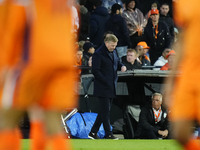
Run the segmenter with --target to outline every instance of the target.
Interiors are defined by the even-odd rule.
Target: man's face
[[[175,55],[169,55],[168,58],[168,63],[170,67],[173,65],[175,57]]]
[[[169,49],[165,49],[162,54],[165,59],[168,59],[166,57],[171,50]]]
[[[128,5],[129,10],[130,9],[134,9],[135,7],[135,1],[131,1]]]
[[[162,101],[160,100],[161,96],[157,95],[153,97],[152,102],[152,107],[157,110],[161,107]]]
[[[143,54],[144,56],[148,51],[149,49],[144,49]]]
[[[82,59],[83,55],[83,52],[82,51],[78,51],[76,54],[77,62],[78,62]]]
[[[127,55],[127,60],[128,62],[133,64],[135,61],[135,60],[137,57],[135,53],[136,52],[128,52]]]
[[[108,50],[111,52],[116,48],[117,44],[117,42],[114,42],[108,41],[106,42],[105,43],[105,44]]]
[[[167,16],[167,15],[169,11],[169,6],[167,5],[162,5],[160,8],[160,13],[165,16]]]
[[[95,50],[94,47],[90,47],[92,48],[89,48],[88,52],[92,54],[93,54]]]
[[[159,14],[153,14],[149,17],[151,18],[153,22],[158,22],[159,18]]]
[[[144,50],[142,46],[137,46],[136,49],[138,51],[138,55],[141,56],[143,56],[144,52]]]

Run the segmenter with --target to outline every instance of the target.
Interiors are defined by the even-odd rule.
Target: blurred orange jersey
[[[31,103],[36,102],[38,103],[47,109],[63,109],[67,107],[72,107],[75,105],[76,101],[72,99],[75,79],[76,73],[73,67],[75,59],[74,58],[75,50],[73,49],[75,41],[73,38],[71,31],[72,27],[71,18],[71,8],[68,4],[68,0],[16,0],[10,9],[7,24],[10,26],[6,32],[6,36],[9,36],[8,41],[4,43],[5,47],[4,48],[7,52],[3,54],[6,61],[4,61],[3,66],[9,63],[12,59],[18,58],[18,60],[13,63],[15,67],[17,66],[24,67],[17,83],[17,89],[15,90],[16,98],[15,106],[19,108],[27,108]],[[19,46],[18,50],[15,49],[16,42]]]
[[[200,122],[200,108],[199,110],[200,104],[200,85],[198,82],[200,78],[200,49],[196,46],[199,41],[200,35],[200,10],[199,12],[200,1],[198,0],[194,0],[190,1],[186,0],[180,0],[175,6],[175,15],[174,15],[176,23],[183,29],[183,38],[184,38],[181,46],[182,48],[183,57],[180,62],[181,66],[182,75],[179,77],[177,77],[176,84],[175,86],[173,95],[174,95],[172,103],[172,120],[185,119],[198,119]]]

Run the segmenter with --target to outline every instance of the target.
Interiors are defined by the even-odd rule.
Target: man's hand
[[[122,66],[121,69],[122,72],[125,72],[127,70],[126,66]]]
[[[162,138],[166,138],[168,135],[168,130],[164,130],[164,131],[159,130],[158,133],[158,134],[162,136]]]

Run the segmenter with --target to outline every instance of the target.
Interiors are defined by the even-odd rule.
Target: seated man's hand
[[[168,130],[164,130],[164,131],[159,130],[158,133],[158,134],[162,136],[162,138],[166,138],[168,135]]]
[[[164,130],[163,133],[162,137],[165,138],[168,136],[168,130]]]
[[[125,72],[127,70],[126,66],[122,66],[121,69],[122,72]]]

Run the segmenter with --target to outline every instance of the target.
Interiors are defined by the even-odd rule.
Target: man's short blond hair
[[[129,51],[130,52],[134,52],[137,56],[138,52],[134,49],[127,49],[127,55]]]
[[[156,96],[160,96],[160,101],[162,101],[162,95],[163,94],[159,93],[155,92],[157,93],[153,93],[151,99],[155,98],[153,97]]]
[[[109,34],[105,37],[104,42],[118,42],[118,38],[114,35],[113,34]]]

